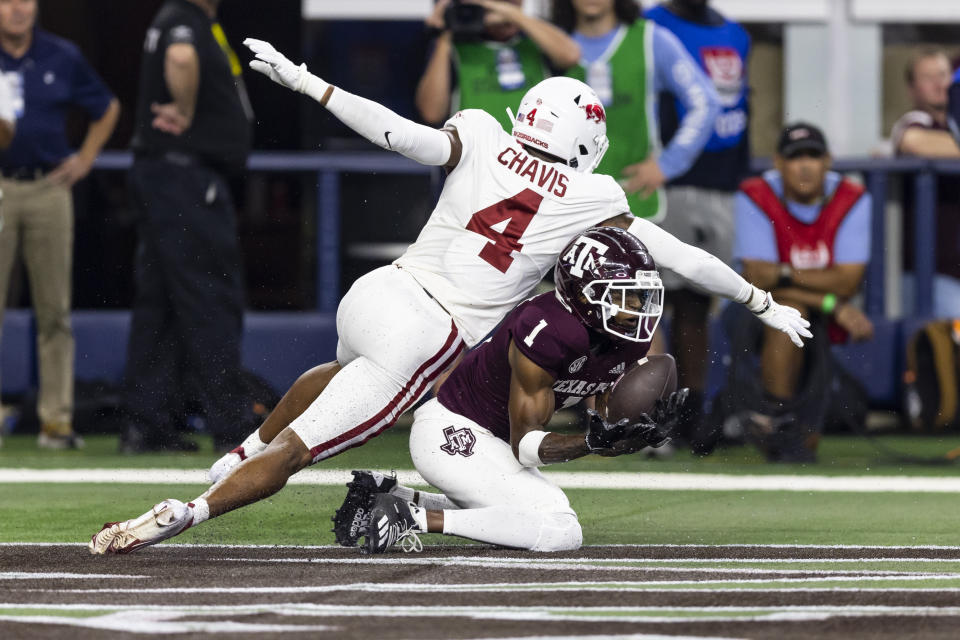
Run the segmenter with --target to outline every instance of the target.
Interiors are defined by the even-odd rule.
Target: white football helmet
[[[521,102],[516,116],[507,108],[513,124],[512,134],[521,143],[556,157],[579,172],[586,173],[592,172],[599,164],[609,144],[606,135],[606,118],[604,109],[596,93],[586,84],[576,79],[565,77],[553,77],[542,81],[527,91]]]

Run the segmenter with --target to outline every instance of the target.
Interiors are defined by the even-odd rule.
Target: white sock
[[[398,484],[391,489],[389,493],[407,502],[413,502],[416,504],[420,504],[416,499],[417,490]]]
[[[246,458],[252,457],[260,453],[267,448],[268,444],[262,441],[259,434],[259,428],[246,438],[240,446],[243,451],[242,456]]]
[[[458,509],[459,507],[443,494],[418,491],[408,487],[398,484],[389,492],[393,495],[405,501],[410,502],[420,507],[430,510]]]
[[[419,506],[429,510],[455,510],[461,508],[451,501],[446,495],[438,493],[418,492],[418,498],[416,502]]]
[[[193,527],[209,519],[210,516],[209,511],[209,506],[207,502],[203,497],[200,497],[187,504],[192,508],[194,514]]]

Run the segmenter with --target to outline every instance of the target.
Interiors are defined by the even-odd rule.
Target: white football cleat
[[[102,529],[92,537],[88,546],[90,553],[100,555],[108,553],[117,554],[125,554],[130,553],[142,547],[152,545],[172,537],[189,528],[193,523],[194,515],[191,506],[174,499],[167,499],[155,505],[150,511],[135,519],[122,522],[105,523]]]
[[[229,472],[240,464],[248,456],[242,455],[243,447],[237,447],[237,448],[225,454],[212,465],[208,472],[208,477],[211,484],[215,484],[224,478]]]

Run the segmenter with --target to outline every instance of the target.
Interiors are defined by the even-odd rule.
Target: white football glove
[[[773,300],[771,293],[755,288],[754,293],[748,307],[762,322],[771,327],[787,334],[796,346],[801,348],[805,345],[800,337],[812,338],[812,334],[808,329],[810,325],[809,321],[802,317],[799,311],[792,307],[780,304]]]
[[[306,93],[311,78],[317,78],[308,71],[305,63],[297,66],[277,50],[268,42],[247,37],[243,42],[255,55],[255,59],[250,61],[249,66],[256,71],[262,73],[278,84],[301,93]]]

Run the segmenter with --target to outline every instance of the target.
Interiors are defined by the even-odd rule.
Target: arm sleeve
[[[628,230],[636,236],[645,244],[658,267],[667,267],[699,289],[743,303],[750,300],[754,288],[738,274],[716,257],[696,247],[684,243],[669,233],[645,219],[637,218],[631,224]]]
[[[658,93],[664,89],[676,96],[686,111],[677,131],[658,159],[658,164],[668,180],[685,173],[692,165],[712,135],[715,122],[720,110],[719,98],[715,88],[673,33],[657,25],[650,25],[653,29],[653,51],[655,66],[654,91]]]
[[[733,257],[738,260],[746,259],[770,262],[779,262],[774,228],[770,220],[742,191],[738,191],[734,199],[735,225]]]
[[[862,264],[869,261],[871,248],[872,199],[870,193],[865,193],[857,202],[847,215],[838,230],[835,240],[834,261],[840,264],[858,263]]]
[[[109,90],[79,51],[77,48],[72,51],[74,57],[73,74],[71,81],[71,99],[73,103],[84,111],[91,119],[98,120],[103,116],[114,97],[113,93]]]
[[[389,109],[375,102],[352,94],[337,87],[331,92],[326,108],[343,123],[374,144],[384,149],[395,151],[423,165],[438,166],[446,164],[450,158],[452,147],[449,135],[442,131],[416,123],[400,116]],[[306,91],[312,96],[319,99],[312,91]]]

